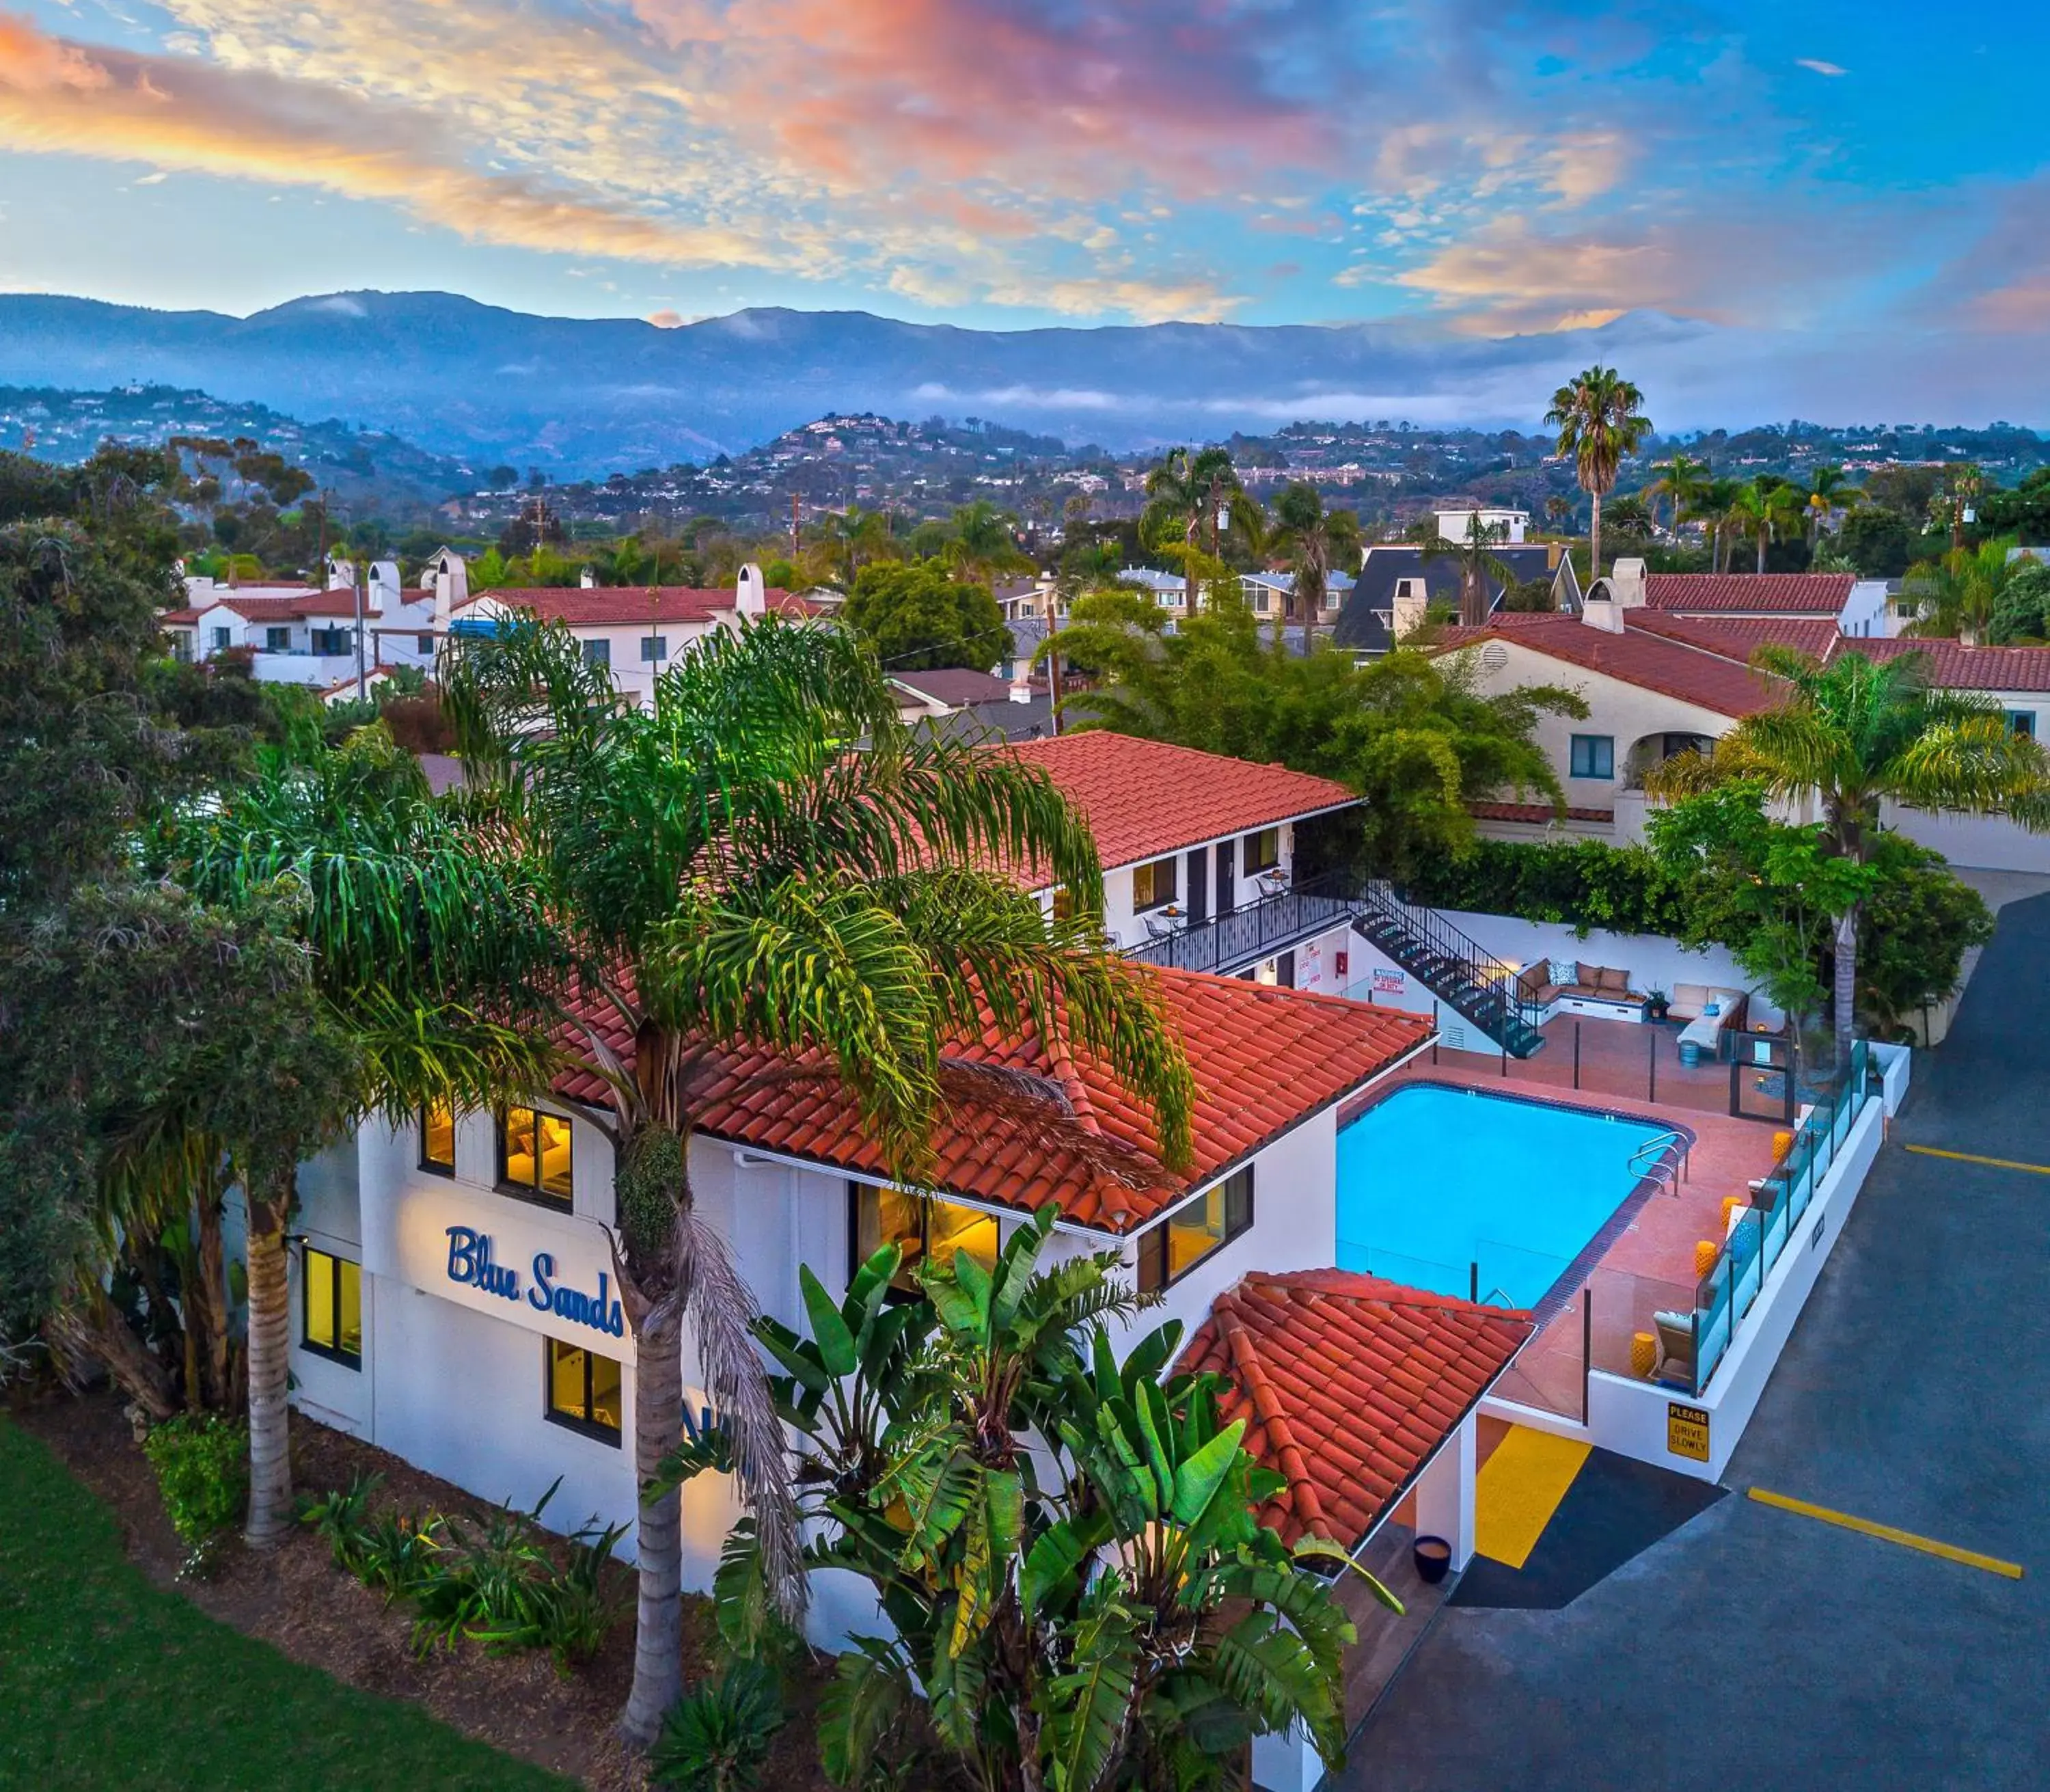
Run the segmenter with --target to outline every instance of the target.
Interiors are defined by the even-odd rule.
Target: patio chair
[[[1655,1311],[1652,1316],[1659,1351],[1651,1379],[1669,1386],[1693,1391],[1695,1376],[1695,1349],[1693,1314]]]

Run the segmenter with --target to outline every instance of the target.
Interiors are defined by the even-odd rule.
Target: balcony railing
[[[1126,950],[1125,956],[1161,967],[1226,974],[1272,956],[1349,919],[1357,906],[1355,881],[1341,872],[1315,878],[1241,906],[1229,914],[1191,923]]]

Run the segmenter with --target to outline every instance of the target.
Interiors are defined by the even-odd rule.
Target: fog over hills
[[[870,410],[898,417],[974,416],[1120,449],[1274,428],[1302,417],[1390,418],[1531,427],[1557,379],[1590,359],[1682,352],[1699,330],[1659,317],[1634,316],[1599,330],[1507,340],[1431,338],[1373,326],[1155,326],[998,332],[909,323],[862,313],[754,309],[667,329],[637,320],[549,318],[510,311],[445,293],[353,292],[304,298],[242,318],[205,311],[164,312],[56,295],[0,295],[0,383],[99,389],[136,381],[197,388],[316,419],[329,416],[399,434],[433,452],[541,466],[559,477],[602,473],[735,453],[827,412]]]

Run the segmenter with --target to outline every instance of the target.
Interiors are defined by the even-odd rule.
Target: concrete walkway
[[[1726,1480],[1739,1493],[1754,1485],[2022,1564],[2028,1577],[2016,1582],[1734,1497],[1723,1500],[1561,1610],[1526,1611],[1447,1608],[1355,1744],[1339,1787],[1370,1792],[1649,1792],[2025,1790],[2050,1781],[2050,1177],[1908,1153],[1907,1142],[2050,1166],[2050,896],[2009,903],[1947,1043],[1919,1063],[1912,1096],[1792,1338]]]

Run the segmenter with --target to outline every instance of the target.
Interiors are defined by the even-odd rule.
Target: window
[[[290,649],[290,631],[288,627],[267,627],[265,633],[267,650],[273,652],[285,652]]]
[[[611,663],[611,642],[608,639],[586,639],[583,644],[583,659],[588,664],[609,670]]]
[[[1178,858],[1171,857],[1136,866],[1132,873],[1134,912],[1140,912],[1159,908],[1174,902],[1178,892]]]
[[[2034,738],[2036,732],[2036,716],[2033,710],[2012,710],[2005,712],[2007,723],[2013,734],[2021,737]]]
[[[1269,588],[1264,586],[1257,586],[1254,589],[1253,607],[1257,615],[1266,615],[1270,612],[1272,595]]]
[[[621,1443],[622,1427],[622,1370],[618,1361],[552,1337],[545,1341],[544,1417],[550,1421],[617,1446]]]
[[[311,630],[310,634],[310,650],[317,655],[335,656],[347,654],[352,651],[350,632],[338,627]]]
[[[510,1107],[501,1115],[499,1140],[499,1185],[506,1191],[563,1207],[570,1206],[572,1195],[571,1123],[567,1119],[528,1107]]]
[[[215,626],[210,631],[212,650],[216,651],[224,651],[228,650],[231,644],[231,631],[228,627]]]
[[[1322,607],[1326,610],[1336,610],[1340,607],[1341,594],[1337,588],[1327,584],[1323,595]]]
[[[302,1267],[303,1348],[353,1368],[361,1368],[361,1265],[308,1246],[304,1249]]]
[[[431,657],[435,653],[435,636],[431,632],[423,632],[416,637],[416,651],[421,657]]]
[[[1243,862],[1245,875],[1251,876],[1276,868],[1279,863],[1279,830],[1278,827],[1263,830],[1245,837]]]
[[[432,1173],[452,1177],[454,1173],[454,1135],[452,1110],[445,1103],[430,1106],[422,1111],[419,1168]]]
[[[995,1265],[1000,1240],[997,1218],[957,1203],[926,1198],[906,1191],[850,1181],[850,1236],[852,1241],[850,1278],[863,1263],[887,1243],[900,1244],[905,1255],[892,1286],[903,1293],[916,1290],[914,1270],[922,1258],[944,1260],[962,1250],[986,1267]]]
[[[668,656],[665,636],[655,635],[641,638],[640,644],[640,658],[643,662],[657,663],[665,660]]]
[[[1252,1228],[1254,1216],[1253,1167],[1249,1164],[1140,1236],[1138,1248],[1138,1285],[1140,1292],[1154,1292],[1168,1286],[1211,1255]]]
[[[1571,737],[1570,748],[1569,775],[1574,778],[1608,779],[1614,777],[1613,737],[1575,735]]]

